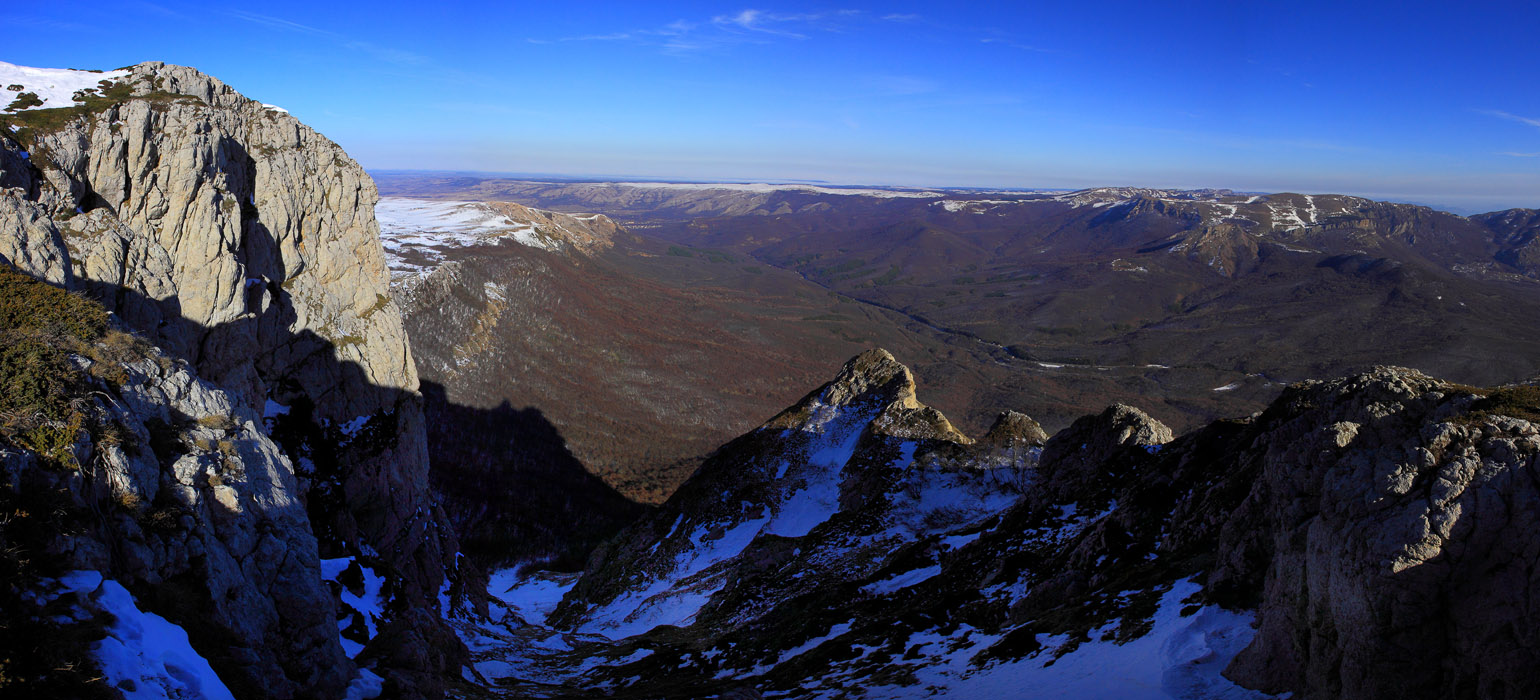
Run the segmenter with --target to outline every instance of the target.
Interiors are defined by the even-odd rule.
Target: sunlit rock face
[[[389,276],[373,210],[378,198],[372,179],[341,148],[280,109],[247,99],[225,84],[188,67],[146,63],[109,73],[56,71],[16,78],[45,91],[65,77],[95,76],[70,95],[52,94],[42,105],[0,113],[0,182],[9,188],[0,199],[0,256],[24,271],[97,297],[130,328],[193,368],[200,377],[226,390],[235,406],[270,416],[272,437],[297,469],[300,507],[308,512],[323,555],[367,555],[388,579],[398,610],[427,610],[428,615],[398,615],[437,628],[437,595],[455,548],[453,534],[428,492],[428,461],[418,381],[399,311],[389,294]],[[424,679],[443,670],[423,668],[413,672]]]

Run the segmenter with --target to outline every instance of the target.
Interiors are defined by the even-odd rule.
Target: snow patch
[[[339,426],[338,430],[345,436],[349,438],[354,438],[367,424],[372,416],[358,416]]]
[[[578,575],[572,574],[566,575],[542,572],[527,577],[519,575],[517,567],[498,570],[492,573],[488,581],[487,592],[529,624],[544,626],[547,618],[577,581]]]
[[[372,640],[378,633],[378,626],[385,618],[385,602],[381,595],[386,580],[372,569],[359,563],[364,585],[362,595],[354,594],[346,585],[342,586],[341,602],[362,617],[366,630],[367,640]],[[332,559],[320,560],[322,580],[337,582],[342,573],[357,562],[352,556]],[[365,646],[344,636],[341,641],[345,651],[350,658],[356,657]],[[338,621],[339,631],[348,628],[352,620],[348,617]]]
[[[22,85],[24,89],[14,92],[7,89],[0,93],[0,100],[7,106],[20,93],[35,93],[44,104],[29,109],[48,109],[72,106],[79,103],[73,99],[77,91],[88,89],[99,89],[99,82],[104,80],[115,81],[131,74],[128,70],[105,72],[27,67],[0,61],[0,88],[16,84]]]
[[[343,700],[372,700],[379,697],[383,690],[384,679],[367,668],[360,668],[358,677],[353,680],[347,688]]]
[[[1107,636],[1117,629],[1117,622],[1091,632],[1088,640],[1057,659],[1048,651],[1065,643],[1067,638],[1039,634],[1038,641],[1046,647],[1042,653],[980,668],[971,665],[976,654],[998,639],[964,625],[948,636],[926,631],[912,635],[904,646],[909,649],[918,645],[927,657],[910,666],[919,682],[909,687],[876,687],[865,694],[867,698],[905,698],[941,695],[960,697],[1017,697],[1028,687],[1034,697],[1097,698],[1122,698],[1132,700],[1167,700],[1173,697],[1248,700],[1272,697],[1237,686],[1220,674],[1228,663],[1252,639],[1251,615],[1229,612],[1212,605],[1202,608],[1196,614],[1182,617],[1183,601],[1201,589],[1196,583],[1182,579],[1162,594],[1150,633],[1121,645]]]
[[[979,531],[971,534],[946,536],[941,539],[940,544],[954,551],[965,547],[978,539],[982,536],[983,531]]]
[[[639,189],[725,191],[760,193],[770,193],[784,191],[835,195],[862,196],[882,198],[930,198],[943,197],[943,193],[924,190],[887,189],[867,188],[839,188],[792,184],[750,183],[670,183],[627,182],[623,183],[599,183]]]
[[[104,679],[119,690],[127,700],[179,700],[185,698],[198,698],[206,700],[233,700],[233,696],[205,659],[191,647],[185,630],[157,615],[141,611],[128,591],[114,580],[104,580],[98,571],[75,571],[61,578],[62,593],[76,593],[115,618],[105,637],[92,646]]]
[[[967,211],[976,214],[982,214],[996,207],[1022,203],[1018,200],[964,200],[948,199],[933,203],[931,206],[941,206],[946,212],[954,213]]]
[[[853,627],[850,622],[833,625],[826,634],[809,640],[794,648],[783,652],[779,658],[779,663],[784,663],[790,659],[800,655],[817,647],[823,643],[847,633]]]
[[[487,202],[435,201],[383,196],[376,206],[375,211],[388,264],[393,276],[421,274],[439,266],[448,250],[492,243],[502,239],[510,239],[527,246],[548,250],[560,249],[560,242],[539,233],[532,223],[513,219],[494,210]]]
[[[876,595],[887,595],[917,584],[934,577],[941,572],[941,568],[938,564],[900,574],[863,587],[864,592]]]

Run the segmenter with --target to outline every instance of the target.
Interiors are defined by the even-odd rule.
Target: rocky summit
[[[535,182],[466,176],[390,175],[391,198],[336,144],[288,115],[191,68],[151,62],[107,72],[0,67],[13,101],[0,114],[0,696],[51,698],[851,698],[986,697],[1276,698],[1519,698],[1540,696],[1540,579],[1540,396],[1525,315],[1534,305],[1536,211],[1512,210],[1470,217],[1346,196],[1114,188],[1010,192],[671,183]],[[1366,359],[1377,352],[1461,373],[1463,384]],[[1278,331],[1257,337],[1236,332],[1238,319]]]

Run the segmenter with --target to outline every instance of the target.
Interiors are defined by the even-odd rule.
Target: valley
[[[1537,270],[1511,262],[1529,241],[1480,222],[1422,208],[1346,197],[1109,189],[1064,193],[990,193],[634,183],[539,183],[453,175],[379,173],[386,202],[471,202],[506,197],[533,206],[606,220],[606,246],[555,250],[515,244],[455,249],[444,254],[475,275],[456,287],[461,297],[477,297],[503,277],[520,279],[524,291],[495,302],[500,314],[524,314],[473,342],[442,327],[414,329],[419,358],[442,358],[445,348],[485,347],[500,375],[470,368],[465,378],[437,380],[478,406],[519,400],[549,416],[580,461],[628,499],[658,503],[714,448],[792,400],[837,358],[875,345],[895,350],[932,391],[931,401],[968,431],[983,431],[1001,410],[1023,410],[1053,431],[1112,402],[1136,402],[1179,430],[1258,410],[1292,382],[1397,363],[1478,386],[1517,381],[1540,375],[1540,330],[1523,320],[1540,312]],[[423,376],[446,376],[447,360],[432,359]],[[428,307],[436,317],[449,292],[440,291]],[[386,244],[398,236],[386,222]]]

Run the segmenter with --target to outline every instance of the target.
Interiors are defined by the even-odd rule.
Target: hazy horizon
[[[1532,7],[1411,7],[1397,3],[1295,3],[1283,8],[1205,2],[1174,11],[1140,2],[1038,7],[953,7],[930,3],[600,4],[584,8],[467,3],[443,9],[389,2],[368,11],[283,0],[261,11],[169,1],[29,6],[6,18],[16,29],[0,60],[41,67],[111,68],[153,59],[198,67],[257,100],[282,106],[339,143],[369,169],[473,170],[486,172],[637,173],[636,177],[712,180],[805,180],[902,186],[1074,189],[1107,186],[1353,194],[1468,212],[1540,206],[1540,94],[1524,89],[1540,61],[1522,42],[1493,40],[1494,28],[1526,26],[1540,14]]]
[[[1218,186],[1173,187],[1125,183],[1089,185],[1084,187],[1014,186],[936,184],[904,184],[869,182],[849,182],[802,178],[752,178],[742,177],[702,178],[682,176],[600,173],[531,172],[455,169],[391,168],[365,167],[370,174],[397,173],[456,175],[548,182],[639,184],[657,183],[712,185],[741,184],[800,185],[845,189],[886,188],[913,190],[990,191],[1013,192],[1050,191],[1069,192],[1087,189],[1120,187],[1163,190],[1230,190],[1238,194],[1280,194],[1289,193],[1319,195],[1341,194],[1382,201],[1424,206],[1463,216],[1488,213],[1515,207],[1501,207],[1494,209],[1473,208],[1387,194],[1333,191],[1257,190]]]

